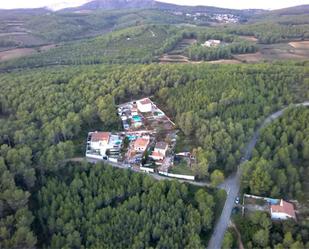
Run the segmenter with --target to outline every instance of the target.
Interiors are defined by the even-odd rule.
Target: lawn
[[[187,160],[182,159],[179,163],[176,164],[170,169],[170,173],[186,175],[194,175],[194,174],[193,170],[189,167],[186,161]]]

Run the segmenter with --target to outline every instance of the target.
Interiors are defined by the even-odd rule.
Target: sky
[[[268,9],[276,9],[288,7],[305,4],[309,4],[309,0],[161,0],[161,1],[183,5],[203,5],[221,7],[239,9],[257,8]],[[81,5],[92,0],[0,0],[0,9],[25,8],[31,8],[42,7],[47,6],[53,9],[59,9],[67,7],[73,7]]]

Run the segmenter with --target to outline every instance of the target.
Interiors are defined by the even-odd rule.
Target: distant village
[[[175,155],[174,150],[176,143],[177,132],[175,125],[165,113],[160,109],[148,98],[144,98],[119,105],[117,111],[122,122],[123,130],[118,132],[99,131],[89,132],[88,134],[86,150],[86,157],[101,160],[106,160],[112,163],[116,163],[129,168],[132,168],[137,171],[152,173],[156,172],[165,175],[169,175],[169,169],[173,167]],[[177,178],[182,178],[190,180],[194,180],[194,176],[181,176]],[[188,156],[185,152],[177,156]]]
[[[232,23],[238,23],[239,21],[239,17],[235,15],[231,14],[212,14],[201,12],[191,13],[187,13],[180,11],[173,11],[172,14],[179,16],[185,16],[191,18],[196,21],[202,18],[206,18],[210,21],[220,23],[227,23],[225,24]]]

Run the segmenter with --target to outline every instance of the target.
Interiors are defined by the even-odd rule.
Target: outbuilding
[[[142,99],[138,101],[137,102],[137,107],[140,112],[144,113],[151,112],[152,110],[152,103],[149,98],[145,98],[143,99]]]

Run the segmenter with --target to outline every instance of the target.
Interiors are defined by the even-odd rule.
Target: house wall
[[[86,153],[86,157],[89,158],[98,159],[103,160],[103,157],[98,155],[94,155],[92,154]]]
[[[276,213],[271,213],[271,218],[274,219],[287,220],[285,219],[293,218],[291,217],[285,213],[274,212]]]
[[[150,155],[149,157],[153,158],[155,160],[162,160],[165,158],[162,156],[156,156]]]
[[[147,104],[141,104],[138,102],[137,101],[137,106],[139,111],[142,112],[150,112],[152,111],[152,107],[151,103]]]
[[[140,170],[148,173],[153,173],[154,171],[154,169],[152,168],[144,167],[140,167]]]
[[[191,180],[195,180],[195,177],[194,176],[184,175],[176,174],[172,174],[167,172],[159,171],[159,174],[165,175],[169,177],[182,179]]]
[[[162,149],[155,148],[154,151],[155,151],[165,156],[166,154],[166,150]]]

